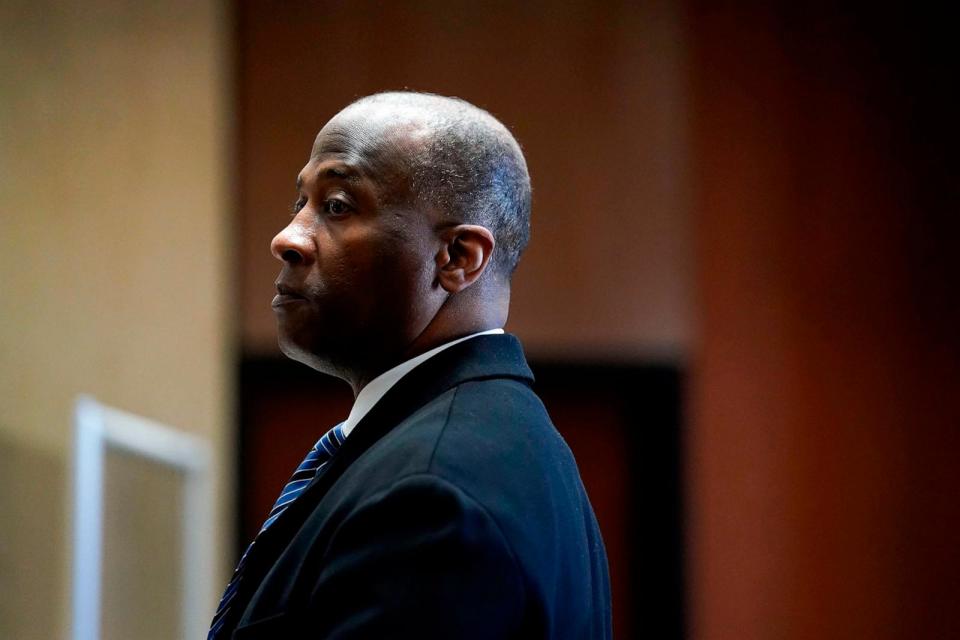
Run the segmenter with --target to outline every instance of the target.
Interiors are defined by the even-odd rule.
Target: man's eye
[[[300,197],[292,204],[291,211],[292,215],[296,215],[305,205],[307,201],[305,197]]]
[[[338,199],[329,199],[324,202],[323,208],[325,213],[336,216],[346,214],[350,209],[349,205]]]

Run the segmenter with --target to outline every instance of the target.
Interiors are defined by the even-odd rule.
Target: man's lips
[[[271,306],[275,308],[306,301],[306,298],[295,290],[281,283],[276,283],[276,286],[278,293],[272,300]]]

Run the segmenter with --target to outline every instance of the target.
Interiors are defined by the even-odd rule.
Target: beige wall
[[[0,508],[4,523],[0,536],[0,638],[62,638],[68,626],[69,526],[68,498],[72,403],[77,393],[91,393],[102,401],[210,438],[219,453],[231,451],[228,435],[230,318],[227,311],[233,285],[228,270],[229,239],[225,151],[229,131],[226,9],[216,0],[154,3],[122,2],[0,2]],[[227,470],[218,458],[218,504],[225,504]],[[225,506],[218,515],[218,540],[226,539],[228,514]],[[226,548],[221,543],[220,573],[228,570]]]

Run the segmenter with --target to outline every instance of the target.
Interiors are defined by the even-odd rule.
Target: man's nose
[[[293,264],[309,264],[315,260],[315,246],[307,229],[295,218],[271,240],[271,253],[279,260]]]

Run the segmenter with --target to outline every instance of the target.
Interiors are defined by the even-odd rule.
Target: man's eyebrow
[[[318,176],[322,174],[325,177],[329,179],[334,179],[352,182],[358,182],[360,179],[360,175],[358,171],[352,168],[336,166],[332,167],[329,167],[321,172],[318,172]]]
[[[318,170],[317,176],[329,179],[341,180],[354,183],[361,181],[361,175],[359,171],[350,167],[338,167],[329,167],[325,169]],[[297,191],[303,191],[304,179],[302,175],[297,175],[296,184]]]

